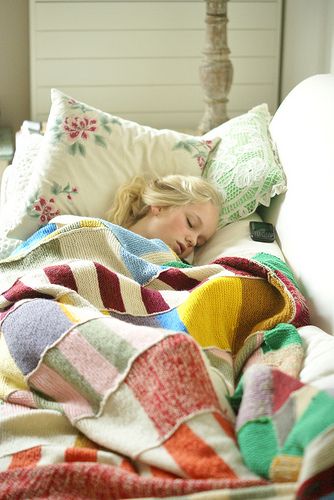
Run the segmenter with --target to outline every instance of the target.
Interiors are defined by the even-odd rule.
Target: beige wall
[[[285,97],[295,85],[307,77],[319,73],[325,73],[334,72],[334,4],[333,0],[285,0],[283,38],[281,80],[281,100]]]
[[[11,126],[15,131],[19,128],[23,120],[29,118],[30,111],[29,84],[29,29],[28,8],[29,4],[28,0],[0,0],[0,126]]]
[[[293,86],[307,76],[319,72],[334,72],[334,12],[332,0],[285,0],[285,20],[283,50],[283,75],[281,85],[281,97],[285,96]],[[29,7],[29,0],[0,0],[0,125],[10,125],[15,130],[19,128],[23,120],[30,118],[29,58],[29,21],[28,17]]]

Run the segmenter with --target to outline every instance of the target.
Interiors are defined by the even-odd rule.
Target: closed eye
[[[187,218],[187,222],[190,228],[193,228],[193,225],[188,217]]]

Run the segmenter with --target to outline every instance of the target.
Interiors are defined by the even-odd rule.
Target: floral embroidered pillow
[[[206,164],[203,170],[203,177],[215,184],[222,195],[224,201],[220,212],[219,227],[223,227],[228,224],[243,218],[253,213],[260,204],[269,206],[271,197],[286,191],[286,177],[281,165],[268,128],[271,118],[267,104],[262,104],[253,108],[249,112],[234,118],[205,134],[202,138],[220,137],[221,141]]]
[[[138,175],[153,177],[176,173],[201,176],[211,152],[220,141],[220,138],[206,139],[169,130],[158,130],[111,115],[72,98],[53,88],[51,94],[52,104],[44,138],[34,163],[31,178],[22,198],[11,204],[11,226],[7,234],[14,238],[25,239],[55,216],[66,214],[99,217],[103,217],[109,207],[119,186]]]

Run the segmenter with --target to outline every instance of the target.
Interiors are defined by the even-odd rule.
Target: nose
[[[195,234],[191,233],[192,234],[188,234],[186,238],[186,242],[188,247],[195,247],[197,243],[197,236]]]

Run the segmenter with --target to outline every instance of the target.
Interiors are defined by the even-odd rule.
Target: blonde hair
[[[179,175],[170,175],[162,177],[148,180],[143,177],[136,177],[130,182],[121,187],[116,194],[111,208],[106,212],[105,217],[108,221],[122,226],[128,228],[140,219],[145,216],[148,211],[150,206],[162,206],[166,207],[179,206],[194,203],[199,203],[212,202],[215,206],[219,207],[222,201],[221,197],[212,184],[200,177]]]

